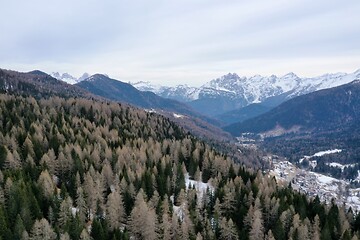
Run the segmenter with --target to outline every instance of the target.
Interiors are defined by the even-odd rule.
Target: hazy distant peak
[[[299,78],[294,72],[290,72],[281,77],[282,78],[293,78],[294,79]]]
[[[62,74],[58,72],[52,72],[50,75],[55,78],[59,80],[63,81],[70,84],[75,84],[81,81],[82,81],[90,76],[88,73],[84,73],[80,78],[77,78],[68,73],[62,73]]]
[[[82,81],[90,77],[90,74],[85,72],[85,73],[77,80]]]
[[[55,72],[51,73],[51,76],[57,79],[61,79],[61,74],[60,76],[59,72]]]

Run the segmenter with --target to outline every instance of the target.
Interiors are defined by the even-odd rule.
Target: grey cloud
[[[343,1],[329,0],[312,1],[308,0],[289,0],[269,1],[262,0],[246,1],[224,1],[206,0],[192,1],[188,0],[178,1],[155,0],[151,1],[110,0],[48,1],[43,0],[25,1],[16,0],[3,3],[3,12],[0,16],[0,27],[3,33],[0,39],[0,67],[15,67],[21,65],[23,69],[38,66],[47,71],[57,71],[56,65],[72,73],[80,74],[79,69],[86,69],[90,72],[99,71],[126,78],[138,77],[142,80],[168,80],[174,72],[174,81],[181,79],[182,71],[184,80],[193,81],[192,76],[206,81],[212,73],[203,70],[208,66],[216,69],[216,73],[234,71],[243,68],[235,63],[242,63],[255,72],[262,71],[258,63],[271,59],[278,65],[282,63],[284,69],[288,64],[288,71],[306,71],[297,59],[335,59],[339,57],[351,56],[355,64],[360,65],[360,29],[360,2],[356,0]],[[318,71],[331,71],[324,68],[319,66]],[[295,59],[293,64],[289,64],[288,59]],[[344,65],[340,64],[342,72]],[[281,68],[274,66],[274,70]]]

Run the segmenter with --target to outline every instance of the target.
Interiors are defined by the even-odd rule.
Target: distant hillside
[[[45,73],[38,70],[33,71],[26,73],[17,72],[8,70],[0,69],[0,91],[4,93],[14,93],[26,95],[31,95],[38,98],[45,97],[49,97],[55,95],[62,97],[94,97],[92,95],[82,89],[68,84],[64,82],[58,80]]]
[[[262,133],[268,136],[273,136],[282,135],[286,133],[294,132],[303,133],[307,132],[309,133],[323,131],[338,131],[355,123],[360,120],[360,81],[357,80],[351,83],[334,88],[318,91],[292,99],[282,104],[270,111],[260,116],[246,121],[242,123],[236,123],[223,128],[227,131],[236,136],[243,132]]]
[[[140,91],[131,85],[108,77],[100,74],[96,74],[87,79],[76,84],[75,85],[84,89],[94,94],[108,99],[127,103],[138,107],[147,109],[149,111],[154,111],[171,119],[179,124],[187,130],[196,133],[196,135],[208,138],[214,138],[219,140],[232,138],[226,133],[216,126],[221,125],[215,120],[201,115],[185,104],[177,101],[160,97],[151,92],[144,91]]]
[[[267,112],[273,108],[259,103],[258,104],[254,103],[242,108],[234,110],[224,113],[220,115],[214,116],[215,119],[217,119],[221,120],[224,124],[228,125],[233,123],[246,121],[247,120],[258,116]]]
[[[290,100],[264,114],[241,123],[232,124],[224,129],[236,136],[242,136],[245,141],[250,137],[258,138],[260,134],[264,140],[259,142],[260,147],[268,152],[285,157],[290,161],[309,171],[314,171],[327,174],[338,179],[351,180],[355,188],[360,186],[359,176],[360,166],[360,81],[358,80],[345,85],[330,89],[323,90],[298,97]],[[317,156],[316,153],[329,151],[335,149],[340,149],[336,154],[328,154]],[[259,134],[254,136],[246,134],[242,135],[241,133],[249,133]],[[313,156],[309,164],[310,158],[306,156]]]
[[[176,101],[162,98],[151,92],[142,92],[133,87],[132,85],[113,79],[101,74],[96,74],[83,81],[76,84],[78,86],[94,94],[113,100],[124,102],[140,107],[149,109],[156,108],[165,109],[176,112],[183,113],[191,113],[191,109],[186,105]]]

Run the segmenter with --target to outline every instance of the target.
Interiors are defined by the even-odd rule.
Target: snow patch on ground
[[[324,163],[327,165],[331,167],[340,168],[342,172],[346,167],[354,167],[357,165],[355,164],[344,164],[344,165],[339,163],[333,162],[329,163]]]
[[[313,156],[316,157],[322,156],[330,154],[338,153],[342,152],[342,149],[335,149],[331,150],[321,151],[314,154]]]
[[[350,189],[349,192],[350,193],[347,199],[347,203],[348,202],[352,205],[356,206],[360,206],[360,188],[355,188],[357,189]]]
[[[201,202],[203,197],[207,190],[208,190],[212,193],[214,192],[214,188],[211,184],[210,182],[206,183],[200,182],[202,181],[191,180],[188,173],[184,174],[185,180],[186,191],[188,191],[190,186],[190,188],[195,188],[197,195],[198,203],[200,203]],[[180,220],[181,221],[184,219],[185,215],[186,202],[180,205],[181,206],[176,206],[174,202],[174,197],[173,195],[169,197],[173,205],[173,210],[174,214],[176,214]]]
[[[201,201],[203,197],[203,194],[206,193],[206,192],[208,188],[211,193],[214,191],[214,187],[208,182],[209,183],[204,183],[200,181],[191,180],[188,173],[186,173],[185,176],[185,181],[186,189],[188,190],[190,185],[191,188],[195,187],[197,193],[198,201]]]
[[[173,113],[173,116],[176,118],[185,118],[185,116],[180,114]]]
[[[154,109],[144,109],[146,112],[151,113],[156,113],[158,112]]]
[[[330,154],[338,153],[342,152],[342,149],[332,149],[334,150],[330,150],[322,151],[318,152],[310,156],[305,156],[299,160],[299,164],[300,163],[304,162],[302,161],[306,159],[308,160],[314,157],[319,157]]]
[[[317,177],[318,182],[323,185],[324,184],[331,184],[331,183],[339,181],[339,180],[336,179],[331,177],[316,173],[312,172],[309,172],[313,174]]]
[[[185,204],[180,205],[182,206],[177,206],[173,205],[173,213],[177,215],[180,221],[184,221],[183,220],[185,217],[185,210],[184,210],[186,206],[185,205]]]
[[[78,208],[72,207],[71,208],[71,212],[74,218],[76,215],[76,213],[80,210]]]

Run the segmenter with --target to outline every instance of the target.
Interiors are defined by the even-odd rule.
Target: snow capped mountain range
[[[360,80],[360,69],[355,72],[347,74],[343,73],[325,74],[321,76],[309,78],[301,78],[292,72],[280,77],[274,75],[268,76],[257,75],[250,77],[241,77],[235,73],[231,73],[210,81],[200,87],[193,87],[186,85],[179,85],[175,87],[169,87],[157,85],[153,85],[148,82],[143,82],[131,83],[134,87],[141,91],[150,91],[162,97],[172,99],[186,103],[198,112],[206,116],[221,119],[223,114],[239,109],[252,104],[260,104],[267,108],[272,108],[291,98],[323,89],[339,86],[356,80]],[[50,75],[69,84],[75,84],[83,80],[91,81],[89,74],[85,73],[79,78],[74,77],[67,73],[62,74],[55,72]]]
[[[251,104],[260,104],[265,107],[272,108],[291,98],[319,90],[338,86],[360,79],[360,69],[355,72],[350,74],[344,73],[326,74],[321,76],[309,78],[301,78],[292,72],[280,77],[274,75],[268,76],[263,76],[257,75],[250,77],[241,77],[234,73],[230,73],[219,78],[212,80],[198,88],[181,85],[174,87],[155,86],[145,82],[134,83],[133,86],[142,91],[151,91],[162,97],[169,98],[184,102],[188,104],[197,111],[207,116],[218,118],[223,118],[222,114],[240,109]]]
[[[62,81],[66,82],[70,84],[75,84],[86,79],[90,77],[91,76],[87,73],[84,73],[81,77],[77,78],[67,73],[60,74],[59,72],[52,72],[50,75],[55,78]]]
[[[142,82],[132,83],[133,86],[142,91],[151,91],[163,97],[170,98],[186,102],[190,102],[204,98],[212,98],[225,97],[233,100],[240,99],[244,102],[244,106],[254,103],[259,103],[268,98],[287,93],[287,98],[290,98],[319,90],[334,87],[345,84],[360,78],[360,69],[355,72],[350,74],[344,73],[326,74],[321,76],[310,78],[301,78],[292,72],[280,77],[274,75],[268,76],[263,76],[257,75],[250,77],[241,77],[234,73],[230,73],[219,78],[212,80],[198,88],[181,85],[174,87],[169,87],[152,85],[148,82]]]
[[[200,89],[195,87],[191,87],[185,84],[186,85],[179,85],[175,87],[170,87],[152,84],[149,82],[139,81],[141,82],[131,83],[134,87],[141,91],[149,91],[154,93],[162,97],[168,98],[176,100],[183,102],[187,102],[198,99],[199,90]]]

